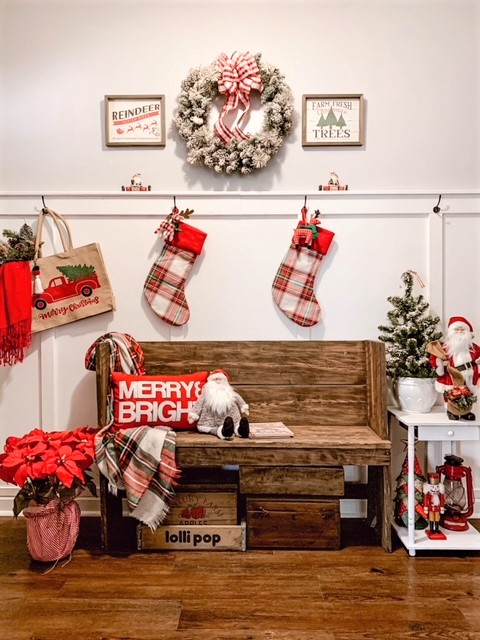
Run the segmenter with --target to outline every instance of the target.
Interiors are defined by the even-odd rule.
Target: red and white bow
[[[178,231],[180,223],[185,219],[179,211],[177,207],[174,207],[171,212],[159,226],[155,233],[161,233],[163,238],[167,242],[173,242],[175,232]]]
[[[240,125],[250,107],[250,93],[251,89],[262,91],[263,85],[258,66],[254,56],[248,52],[243,54],[235,51],[230,58],[222,52],[217,61],[217,68],[222,72],[218,85],[219,92],[226,95],[225,102],[218,121],[214,126],[215,133],[224,143],[228,143],[234,137],[245,140],[251,136],[240,129]],[[239,106],[244,111],[236,126],[231,130],[224,122],[225,116],[231,111]]]

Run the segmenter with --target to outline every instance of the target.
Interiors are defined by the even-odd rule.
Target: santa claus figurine
[[[467,387],[471,393],[476,394],[479,381],[480,347],[473,342],[473,327],[464,317],[456,316],[450,318],[447,331],[443,342],[433,342],[427,346],[430,356],[429,360],[431,365],[435,370],[438,377],[435,383],[436,390],[442,393],[456,386],[462,386],[458,381],[463,379],[463,385]],[[471,411],[460,416],[463,420],[475,420],[475,416]],[[454,414],[447,410],[448,417],[453,420],[458,420],[459,416]]]
[[[228,374],[222,370],[216,370],[210,373],[204,386],[201,395],[192,407],[188,417],[190,423],[198,421],[197,428],[199,432],[212,434],[222,439],[228,440],[232,439],[234,434],[245,439],[249,436],[249,422],[246,416],[249,414],[249,407],[238,393],[230,385]]]

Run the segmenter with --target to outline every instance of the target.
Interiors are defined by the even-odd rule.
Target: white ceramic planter
[[[435,379],[413,378],[405,377],[407,378],[398,378],[395,384],[396,398],[401,410],[412,413],[429,413],[438,398],[438,394],[435,388]]]

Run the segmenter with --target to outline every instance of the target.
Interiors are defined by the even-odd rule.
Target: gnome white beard
[[[454,365],[457,366],[464,364],[471,361],[470,349],[472,345],[472,338],[470,332],[456,332],[453,330],[448,330],[445,344],[448,355],[453,356]]]
[[[221,382],[219,383],[212,380],[204,384],[203,392],[206,405],[218,415],[222,415],[226,413],[230,407],[234,404],[234,391],[228,382]]]

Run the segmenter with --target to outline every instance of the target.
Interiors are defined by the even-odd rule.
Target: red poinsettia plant
[[[444,391],[443,396],[445,402],[450,402],[456,409],[468,411],[477,401],[477,397],[469,390],[467,386],[455,386],[451,389]]]
[[[96,496],[96,488],[92,478],[88,471],[94,461],[94,440],[95,430],[88,427],[81,427],[71,431],[63,431],[47,432],[37,427],[22,437],[10,436],[4,446],[4,453],[0,454],[0,480],[19,486],[20,490],[15,497],[13,512],[16,518],[23,509],[33,502],[39,505],[44,505],[57,497],[63,502],[69,502],[86,488]]]

